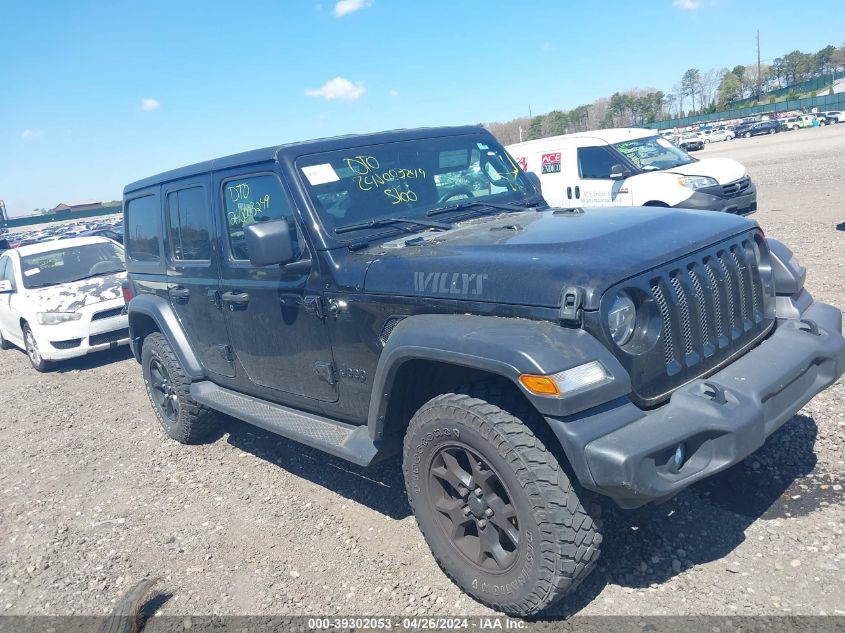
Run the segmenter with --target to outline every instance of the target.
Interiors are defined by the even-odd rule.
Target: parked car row
[[[58,224],[45,228],[32,229],[16,232],[8,232],[0,236],[4,242],[1,249],[5,248],[17,248],[28,245],[71,238],[95,236],[104,237],[119,243],[123,243],[123,222],[121,217],[108,219],[80,221]]]

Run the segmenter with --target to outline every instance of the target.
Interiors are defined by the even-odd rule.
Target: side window
[[[0,279],[6,280],[10,282],[13,289],[16,289],[17,284],[16,284],[14,272],[14,264],[11,257],[7,256],[0,258]]]
[[[210,215],[207,205],[205,193],[203,187],[193,187],[170,192],[167,197],[168,221],[168,233],[170,248],[170,255],[175,260],[202,261],[211,259],[210,224]]]
[[[294,253],[298,256],[302,253],[293,210],[276,176],[270,174],[240,177],[223,182],[223,190],[227,230],[232,256],[236,260],[249,260],[243,228],[254,223],[283,219],[287,221],[294,240]]]
[[[159,205],[157,196],[148,196],[131,200],[127,205],[124,220],[127,228],[126,251],[129,259],[140,262],[158,262],[161,257],[159,250]]]
[[[590,179],[609,179],[611,171],[613,165],[620,162],[603,147],[582,147],[577,150],[578,161],[581,178]]]

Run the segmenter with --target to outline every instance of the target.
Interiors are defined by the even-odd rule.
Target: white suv
[[[103,237],[84,237],[30,245],[4,251],[0,257],[0,345],[4,350],[14,345],[25,350],[34,368],[44,372],[51,362],[70,358],[129,343],[128,324],[121,284],[125,277],[124,251],[121,245]]]

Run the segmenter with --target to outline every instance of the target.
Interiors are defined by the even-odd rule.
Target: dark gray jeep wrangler
[[[595,565],[601,542],[595,494],[605,495],[626,509],[661,500],[743,459],[845,369],[840,310],[814,301],[803,287],[805,272],[785,246],[765,237],[755,222],[732,215],[658,208],[548,209],[536,182],[522,172],[496,140],[480,127],[385,132],[271,147],[178,169],[126,186],[124,206],[131,344],[164,431],[182,443],[200,442],[222,412],[363,466],[401,452],[407,492],[419,525],[442,570],[476,600],[511,614],[532,615],[573,590]]]

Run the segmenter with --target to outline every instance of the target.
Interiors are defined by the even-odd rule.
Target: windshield
[[[296,162],[307,191],[328,233],[336,235],[346,233],[343,228],[373,222],[377,226],[363,227],[362,234],[388,230],[427,230],[425,225],[406,222],[395,222],[397,218],[412,220],[423,219],[430,210],[453,206],[466,212],[466,201],[482,203],[518,202],[537,195],[535,189],[505,150],[491,139],[474,136],[454,136],[394,142],[315,154],[303,157]],[[384,220],[393,219],[386,230]],[[444,212],[442,220],[449,221],[448,213]],[[360,234],[349,234],[351,240]]]
[[[28,255],[21,257],[21,268],[24,287],[33,288],[56,285],[93,277],[125,271],[123,248],[111,242],[104,242],[64,248]]]
[[[651,136],[614,144],[613,147],[639,168],[646,171],[670,169],[675,167],[692,163],[696,160],[661,136]]]

